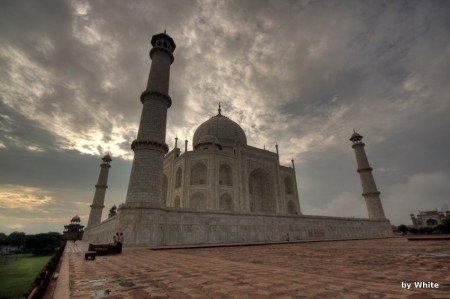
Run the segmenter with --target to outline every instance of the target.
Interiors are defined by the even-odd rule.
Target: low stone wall
[[[153,246],[200,244],[219,244],[269,242],[304,240],[364,238],[387,237],[392,235],[391,226],[389,220],[376,220],[319,216],[285,216],[239,213],[229,213],[212,211],[206,212],[193,211],[186,209],[170,209],[126,206],[121,208],[118,215],[86,231],[83,239],[95,243],[110,243],[115,232],[124,232],[124,245],[142,245]]]
[[[85,228],[83,235],[83,241],[89,242],[94,244],[98,244],[113,243],[113,237],[116,233],[117,215],[112,217],[105,220],[98,225],[91,227]]]

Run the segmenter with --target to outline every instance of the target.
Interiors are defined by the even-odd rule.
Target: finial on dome
[[[164,34],[166,34],[166,29],[164,29]]]
[[[221,115],[221,105],[219,101],[219,103],[218,114]]]

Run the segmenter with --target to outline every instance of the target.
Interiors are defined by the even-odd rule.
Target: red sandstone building
[[[435,227],[441,224],[443,224],[444,219],[445,219],[450,216],[450,211],[442,212],[444,211],[440,211],[434,210],[436,211],[419,211],[419,213],[415,216],[414,214],[410,214],[412,222],[415,228],[418,229],[428,227]]]
[[[83,230],[84,226],[80,224],[81,220],[79,216],[75,215],[71,220],[70,224],[64,226],[65,228],[63,233],[63,237],[65,241],[74,240],[81,240],[83,236]]]

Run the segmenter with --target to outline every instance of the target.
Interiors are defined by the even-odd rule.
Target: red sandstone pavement
[[[152,250],[144,248],[125,248],[122,255],[98,256],[95,261],[84,261],[84,253],[88,244],[81,242],[69,243],[64,257],[69,264],[70,298],[107,298],[111,299],[132,298],[284,298],[359,298],[363,299],[392,298],[450,298],[450,240],[411,242],[404,238],[391,238],[388,239],[344,241],[229,247],[159,250]],[[413,286],[410,290],[402,289],[401,282],[413,283],[419,281],[439,283],[439,289],[418,289]]]

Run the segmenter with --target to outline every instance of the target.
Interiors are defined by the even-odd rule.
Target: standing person
[[[122,246],[119,233],[117,231],[115,238],[115,250],[117,253],[121,253],[121,244]]]
[[[122,254],[120,253],[122,253],[123,237],[123,233],[120,233],[119,237],[120,243],[118,244],[120,244],[118,249],[118,253]]]

